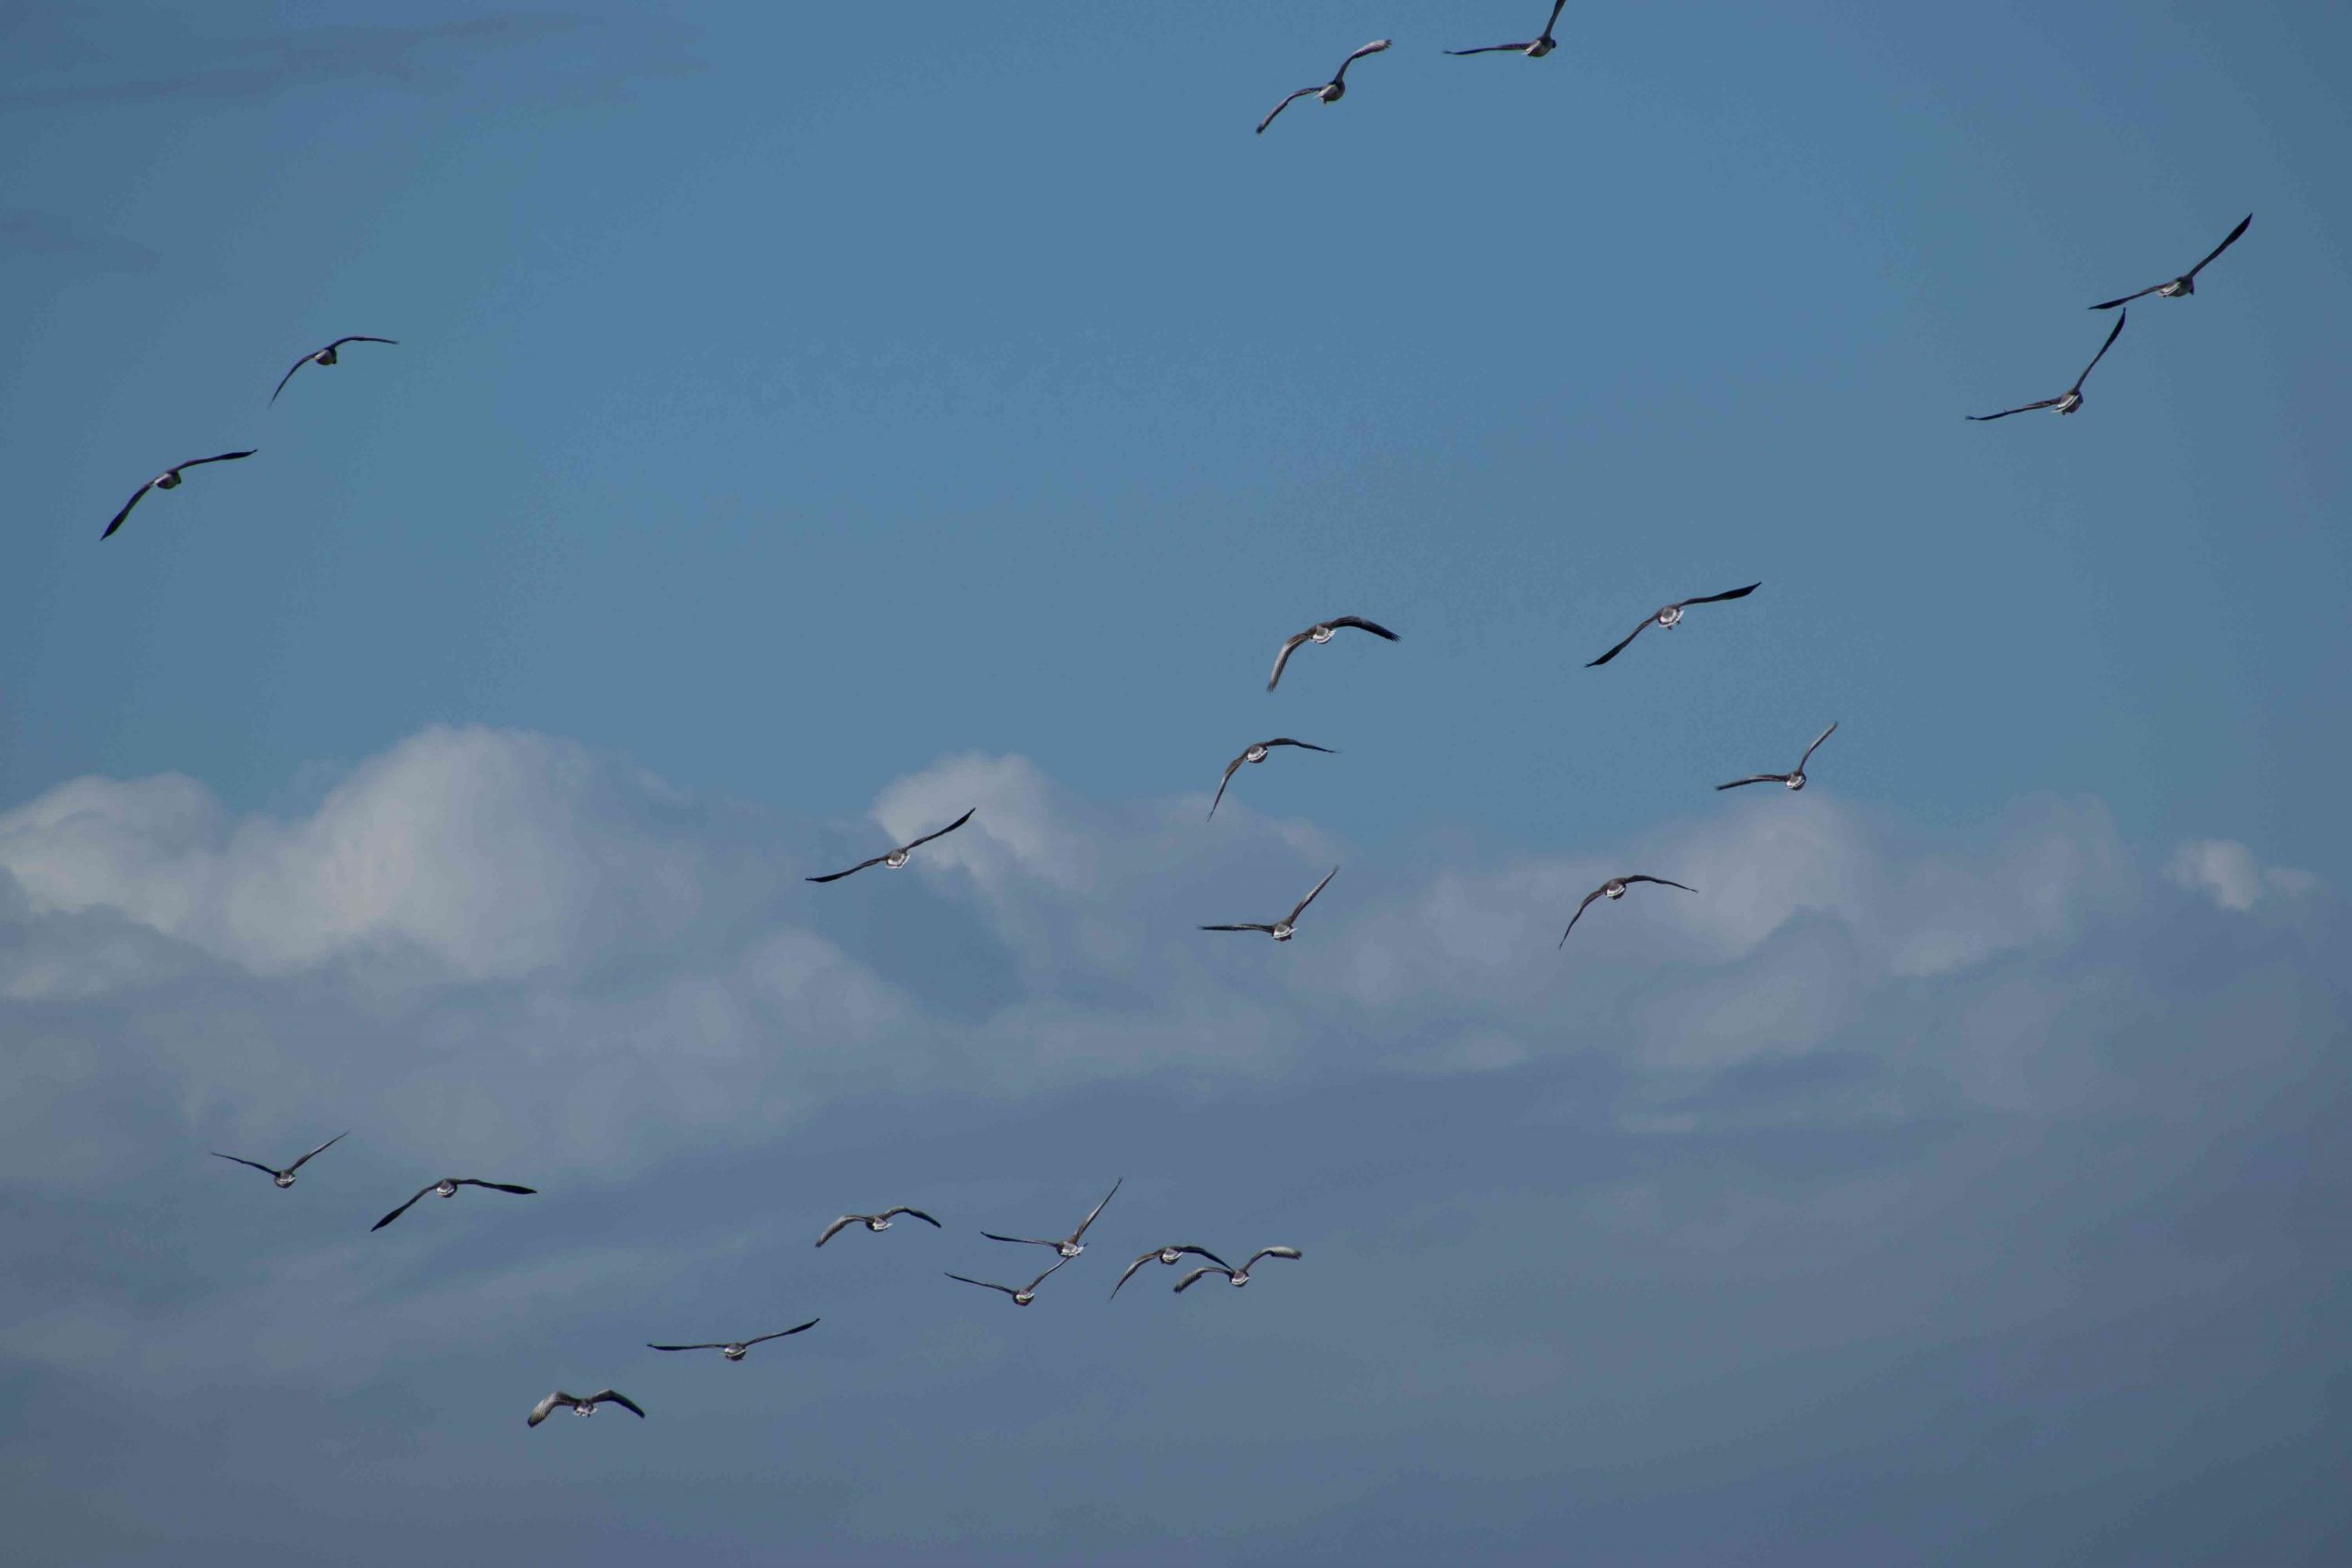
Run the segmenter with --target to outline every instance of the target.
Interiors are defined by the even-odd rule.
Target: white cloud
[[[2318,889],[2319,879],[2308,871],[2279,866],[2263,867],[2247,845],[2228,839],[2185,841],[2176,852],[2167,874],[2177,886],[2208,895],[2221,908],[2239,912],[2249,911],[2267,897],[2307,897]]]

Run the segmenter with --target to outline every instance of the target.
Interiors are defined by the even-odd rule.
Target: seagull
[[[1271,925],[1254,923],[1204,925],[1198,929],[1206,931],[1251,931],[1268,933],[1278,942],[1290,941],[1295,933],[1295,921],[1306,907],[1311,904],[1337,873],[1336,865],[1331,872],[1280,921]]]
[[[1344,77],[1348,67],[1360,58],[1385,51],[1391,47],[1392,40],[1385,39],[1368,43],[1349,55],[1329,84],[1299,89],[1283,99],[1256,128],[1256,132],[1261,135],[1291,103],[1301,97],[1313,96],[1325,104],[1337,103],[1345,94]]]
[[[861,1223],[871,1232],[877,1234],[889,1228],[894,1216],[905,1214],[940,1228],[940,1223],[929,1214],[908,1206],[895,1206],[876,1214],[843,1214],[827,1227],[815,1245],[820,1247],[841,1231],[853,1224]]]
[[[1363,617],[1348,615],[1316,625],[1284,640],[1275,660],[1267,688],[1270,693],[1274,690],[1293,652],[1304,643],[1310,641],[1318,645],[1329,642],[1339,628],[1351,627],[1362,629],[1392,642],[1401,640],[1397,634]]]
[[[2120,333],[2128,318],[2128,310],[2120,311],[2116,323],[2100,349],[2069,389],[2059,397],[2043,400],[1985,416],[1965,416],[1973,422],[1990,422],[2018,412],[2053,409],[2061,415],[2070,414],[2079,409],[2084,400],[2080,390],[2084,381]]]
[[[1276,738],[1251,745],[1227,765],[1208,817],[1212,818],[1231,778],[1241,765],[1260,763],[1266,760],[1272,748],[1288,746],[1335,755],[1335,750],[1289,738]],[[1283,653],[1286,659],[1288,647]]]
[[[1085,1218],[1068,1239],[1060,1240],[1013,1237],[989,1233],[981,1233],[989,1239],[1027,1245],[1038,1245],[1057,1247],[1063,1261],[1075,1258],[1084,1251],[1082,1238],[1087,1229],[1123,1184],[1123,1177],[1114,1181],[1114,1186]]]
[[[1221,1258],[1208,1249],[1196,1246],[1184,1245],[1166,1247],[1144,1253],[1126,1268],[1110,1295],[1114,1300],[1119,1290],[1140,1268],[1155,1259],[1164,1265],[1174,1265],[1186,1254],[1201,1256],[1209,1259],[1219,1268],[1227,1267]]]
[[[1806,784],[1805,764],[1813,753],[1838,726],[1834,721],[1806,749],[1796,768],[1787,774],[1766,773],[1749,776],[1714,786],[1720,791],[1749,784],[1770,782],[1781,783],[1791,791],[1801,791]]]
[[[1642,883],[1651,883],[1697,892],[1695,888],[1667,879],[1637,874],[1611,878],[1584,897],[1564,933],[1559,945],[1564,948],[1566,938],[1584,911],[1595,899],[1605,897],[1613,901],[1622,898],[1630,886]]]
[[[1551,14],[1541,35],[1535,40],[1483,47],[1460,51],[1444,51],[1447,55],[1459,57],[1488,52],[1511,51],[1519,52],[1532,59],[1540,59],[1553,51],[1557,42],[1552,31],[1566,0],[1555,0]]]
[[[180,486],[184,469],[214,462],[242,459],[255,455],[256,449],[246,449],[190,460],[171,468],[141,486],[113,518],[102,534],[102,539],[109,536],[119,528],[141,498],[152,490],[168,490]]]
[[[2250,212],[2211,254],[2185,274],[2166,283],[2091,307],[2094,310],[2121,307],[2150,293],[2166,299],[2181,298],[2193,294],[2195,289],[2194,280],[2198,273],[2227,249],[2245,232],[2251,223]]]
[[[597,1405],[606,1402],[614,1403],[643,1418],[646,1413],[626,1395],[608,1388],[583,1399],[560,1391],[553,1392],[537,1404],[526,1421],[528,1427],[537,1427],[558,1405],[569,1405],[580,1417],[593,1416]]]
[[[536,1195],[537,1190],[528,1187],[469,1179],[445,1179],[428,1186],[372,1225],[371,1230],[380,1230],[393,1222],[424,1196],[433,1193],[444,1199],[452,1198],[460,1187],[472,1186],[519,1195]]]
[[[1597,659],[1588,663],[1588,668],[1604,665],[1614,658],[1652,624],[1669,629],[1677,626],[1681,619],[1685,609],[1690,605],[1739,599],[1751,593],[1761,585],[1759,581],[1741,588],[1715,594],[1689,599],[1662,607],[1639,626],[1625,638]]]
[[[649,1342],[647,1347],[661,1351],[677,1351],[718,1348],[727,1361],[739,1362],[742,1360],[749,1348],[766,1341],[797,1334],[813,1326],[821,1320],[811,1320],[795,1327],[740,1342],[718,1342],[687,1345],[661,1345]]]
[[[295,1184],[297,1171],[311,1159],[347,1134],[347,1133],[330,1139],[307,1153],[283,1169],[277,1169],[257,1162],[212,1151],[216,1157],[220,1157],[264,1171],[271,1176],[276,1186],[281,1190],[289,1188]]]
[[[337,350],[345,344],[359,342],[396,344],[398,340],[361,335],[352,335],[336,339],[329,344],[299,359],[281,379],[269,400],[272,404],[294,373],[305,365],[311,364],[326,367],[338,363]]]
[[[877,864],[887,865],[890,869],[901,869],[907,864],[912,850],[957,829],[967,822],[975,813],[975,808],[969,810],[946,827],[919,838],[881,856],[871,858],[842,872],[805,879],[814,883],[828,883],[836,881]]]
[[[1068,1262],[1069,1257],[1066,1255],[1037,1276],[1024,1287],[1018,1289],[950,1273],[946,1277],[964,1282],[1003,1292],[1011,1296],[1015,1305],[1025,1307],[1033,1303],[1037,1288],[1043,1280]]]
[[[1250,1257],[1238,1270],[1218,1264],[1214,1264],[1195,1269],[1176,1284],[1174,1291],[1178,1294],[1210,1272],[1220,1272],[1226,1275],[1230,1284],[1238,1289],[1250,1283],[1250,1270],[1260,1259],[1270,1257],[1296,1260],[1303,1257],[1297,1248],[1287,1247],[1273,1247],[1261,1249]]]

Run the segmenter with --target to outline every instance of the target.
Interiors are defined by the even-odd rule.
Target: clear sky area
[[[2352,1560],[2352,947],[2351,685],[2352,9],[2323,4],[1566,5],[1549,57],[1442,52],[1534,37],[1549,0],[796,6],[365,5],[0,6],[0,1505],[25,1562],[1577,1563],[2340,1563]],[[2118,319],[2088,306],[2178,276],[2254,214],[2188,299],[2141,298],[2069,416],[1965,419],[2064,393]],[[1059,1235],[1121,1188],[1028,1309],[943,1276],[1023,1283],[1054,1256],[982,1235]],[[1259,1263],[1245,1292],[1131,1258],[1181,1242]],[[609,1388],[647,1411],[526,1427],[541,1395]],[[1761,584],[1589,667],[1660,604]],[[1344,614],[1396,630],[1303,647],[1265,690],[1284,637]],[[1339,102],[1264,112],[1374,37]],[[906,867],[810,884],[974,811]],[[1273,920],[1338,865],[1290,942],[1198,926]],[[439,1176],[530,1185],[532,1197],[469,1189],[368,1227]],[[111,538],[107,519],[169,463],[254,448],[144,496]],[[920,1220],[811,1245],[836,1215],[898,1204]],[[1714,784],[1789,767],[1833,720],[1802,791]],[[215,1151],[275,1166],[347,1131],[285,1190]],[[741,1362],[646,1347],[773,1333]],[[1585,910],[1606,877],[1670,877]]]

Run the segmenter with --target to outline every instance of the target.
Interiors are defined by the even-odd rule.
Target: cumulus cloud
[[[2263,866],[2247,845],[2228,839],[2187,841],[2178,847],[2167,869],[2170,879],[2182,887],[2205,894],[2225,911],[2246,912],[2268,897],[2302,898],[2316,891],[2320,880],[2308,871],[2280,866]]]

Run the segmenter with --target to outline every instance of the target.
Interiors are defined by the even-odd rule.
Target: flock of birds
[[[2171,280],[2092,307],[2120,312],[2101,348],[2064,394],[1970,419],[1983,423],[2044,409],[2068,415],[2082,407],[2082,384],[2120,336],[2128,320],[2128,304],[2148,295],[2173,299],[2193,294],[2198,275],[2248,231],[2251,213],[2195,266]],[[1298,1260],[1302,1252],[1289,1245],[1261,1247],[1238,1267],[1203,1246],[1185,1244],[1153,1247],[1129,1262],[1109,1294],[1113,1300],[1137,1271],[1153,1262],[1173,1267],[1188,1258],[1204,1259],[1174,1283],[1178,1294],[1214,1273],[1236,1288],[1248,1285],[1257,1266],[1267,1259]],[[1120,1189],[1117,1182],[1065,1238],[1037,1238],[981,1232],[989,1241],[1051,1248],[1056,1259],[1018,1287],[947,1271],[946,1278],[1009,1296],[1015,1306],[1030,1306],[1046,1280],[1085,1252],[1085,1235]],[[1347,615],[1317,623],[1281,642],[1266,687],[1274,693],[1294,653],[1330,643],[1340,630],[1356,630],[1393,644],[1400,634],[1362,615]],[[1762,585],[1753,581],[1744,587],[1679,600],[1659,608],[1586,667],[1600,668],[1618,658],[1651,626],[1674,630],[1691,607],[1746,599]],[[1329,82],[1299,89],[1282,99],[1256,128],[1262,134],[1292,103],[1308,96],[1329,105],[1343,98],[1349,66],[1393,47],[1383,38],[1350,52]],[[1283,735],[1252,743],[1227,763],[1207,813],[1212,819],[1239,769],[1264,762],[1280,748],[1337,755],[1336,749]],[[917,850],[966,826],[976,807],[942,827],[843,870],[805,879],[817,884],[834,884],[874,866],[902,870]],[[1337,865],[1277,921],[1203,924],[1203,931],[1261,933],[1282,944],[1294,939],[1301,918],[1338,874]],[[531,1409],[526,1424],[535,1427],[560,1406],[585,1417],[608,1403],[644,1417],[642,1406],[609,1386],[585,1397],[556,1390]],[[108,523],[101,537],[115,535],[149,491],[176,489],[189,468],[255,456],[249,448],[180,462],[141,485]],[[385,1229],[429,1194],[447,1200],[468,1186],[522,1197],[536,1193],[532,1187],[473,1178],[446,1178],[429,1184],[375,1223],[374,1230]],[[1587,909],[1598,900],[1620,901],[1633,886],[1647,884],[1695,893],[1699,890],[1669,877],[1635,874],[1612,876],[1582,897],[1559,941],[1562,949]],[[905,1204],[869,1213],[842,1213],[816,1239],[820,1248],[854,1224],[880,1235],[901,1216],[944,1229],[933,1215]],[[648,1345],[662,1353],[717,1349],[727,1361],[741,1362],[754,1346],[803,1333],[821,1320],[813,1320],[742,1340]],[[1720,792],[1769,782],[1801,792],[1814,754],[1838,728],[1834,721],[1815,737],[1790,773],[1758,773],[1714,786]],[[1554,33],[1566,0],[1555,0],[1544,28],[1533,40],[1443,51],[1459,57],[1508,51],[1540,60],[1558,47]],[[396,339],[351,334],[298,358],[270,396],[272,405],[303,366],[333,367],[344,347],[354,343],[393,344]],[[347,1134],[337,1134],[282,1168],[216,1151],[219,1156],[263,1171],[280,1190],[294,1187],[299,1170]]]

